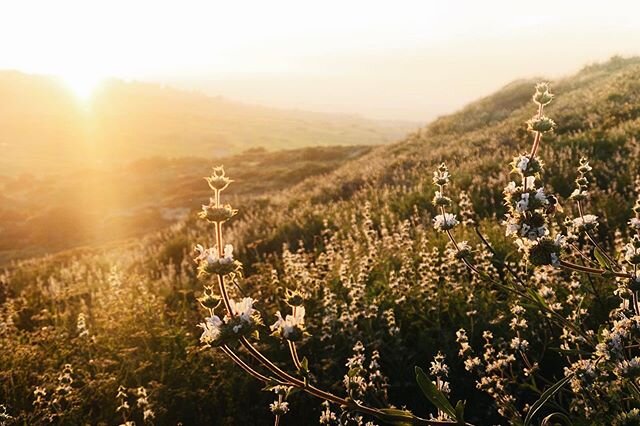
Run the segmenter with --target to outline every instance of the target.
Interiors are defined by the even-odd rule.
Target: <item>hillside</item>
[[[168,157],[182,157],[191,156],[209,158],[241,153],[247,149],[264,147],[271,150],[290,149],[315,146],[356,145],[373,145],[395,141],[416,125],[411,123],[376,121],[353,116],[274,109],[237,103],[221,98],[211,97],[152,84],[111,80],[104,82],[87,102],[76,99],[64,85],[53,78],[3,71],[0,78],[0,176],[24,172],[35,174],[70,170],[76,167],[120,165],[127,161],[157,156]]]
[[[506,265],[550,304],[559,303],[558,313],[588,335],[600,337],[599,323],[609,327],[609,313],[620,302],[614,292],[619,283],[607,276],[581,277],[551,267],[533,271],[504,237],[502,192],[509,179],[509,161],[532,144],[524,123],[533,113],[531,97],[535,80],[518,81],[450,116],[443,117],[394,144],[378,147],[358,157],[249,204],[236,197],[226,199],[242,212],[227,227],[224,235],[245,267],[240,289],[255,299],[269,326],[278,310],[288,309],[280,299],[283,287],[304,293],[308,336],[299,343],[299,351],[308,359],[313,383],[343,396],[347,359],[366,359],[363,369],[350,374],[378,383],[358,396],[376,406],[404,406],[425,418],[435,411],[416,387],[413,366],[426,369],[439,351],[445,356],[452,401],[466,399],[465,420],[478,424],[522,424],[525,410],[572,365],[571,356],[581,360],[586,350],[561,351],[571,333],[546,318],[539,319],[537,306],[521,300],[490,282],[470,273],[448,247],[444,236],[433,231],[433,170],[444,160],[452,174],[453,211],[464,217],[474,216],[496,249],[496,256],[483,249],[471,226],[459,226],[455,235],[471,242],[479,269],[507,281]],[[198,341],[203,313],[197,302],[205,281],[198,278],[190,255],[193,245],[212,241],[212,228],[191,217],[177,226],[118,247],[73,252],[11,264],[0,281],[5,330],[0,335],[0,399],[20,422],[38,422],[53,413],[66,423],[120,421],[115,397],[119,385],[147,388],[158,419],[167,424],[270,425],[274,420],[267,407],[274,397],[217,350],[205,349]],[[580,156],[587,155],[593,168],[589,209],[601,218],[596,236],[610,253],[620,253],[637,190],[633,183],[640,171],[640,58],[613,59],[551,84],[557,98],[546,111],[559,125],[544,141],[539,154],[546,164],[544,179],[547,191],[557,193],[564,208],[553,227],[561,229],[564,217],[575,218],[575,204],[568,200]],[[584,385],[600,397],[582,400],[577,385],[553,397],[553,407],[540,411],[545,415],[555,410],[575,416],[575,424],[611,424],[617,410],[630,409],[635,403],[612,395],[618,385],[602,389],[590,379]],[[51,405],[34,405],[34,387],[56,388],[56,378],[66,362],[72,364],[76,379],[69,408],[60,413]],[[490,350],[486,363],[494,356],[507,364],[486,382],[475,387],[485,372],[467,372],[455,335],[462,327],[479,356]],[[324,410],[319,401],[299,392],[291,398],[291,412],[282,419],[285,424],[307,424]],[[281,367],[293,372],[285,346],[265,329],[256,345]],[[517,351],[509,345],[515,335],[512,319],[527,318],[517,337],[527,338],[531,348]],[[242,161],[227,166],[235,191],[256,183],[240,181]],[[85,315],[89,338],[80,334],[77,318]],[[473,201],[473,211],[460,205],[464,189]],[[574,243],[586,252],[593,250],[583,238]],[[585,299],[575,302],[576,288]],[[523,352],[536,361],[533,369]],[[487,391],[496,382],[493,399]],[[500,397],[513,397],[500,406]]]

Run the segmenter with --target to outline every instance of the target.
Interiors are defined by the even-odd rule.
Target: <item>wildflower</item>
[[[193,259],[199,265],[198,269],[200,275],[215,274],[222,275],[226,275],[233,272],[237,272],[241,267],[240,263],[234,260],[233,255],[233,246],[229,244],[225,245],[222,258],[219,254],[217,247],[213,247],[205,249],[202,245],[198,244],[195,249],[197,256]]]
[[[220,337],[221,333],[221,329],[223,322],[218,316],[214,315],[210,317],[205,318],[205,322],[198,325],[204,330],[200,338],[200,342],[207,344],[211,344],[215,342]]]
[[[640,357],[634,357],[628,360],[623,360],[616,365],[614,372],[618,377],[629,379],[633,379],[640,376]]]
[[[33,403],[34,406],[40,406],[45,404],[46,402],[47,392],[45,388],[41,386],[36,386],[36,387],[33,393],[35,399]]]
[[[253,307],[255,300],[249,297],[245,297],[238,302],[235,302],[233,299],[229,300],[232,312],[237,316],[244,322],[251,323],[253,319],[253,316],[256,311]]]
[[[288,402],[284,401],[275,401],[269,405],[272,413],[277,416],[283,415],[287,413],[289,410],[289,406]]]
[[[455,257],[459,259],[466,258],[470,257],[472,253],[470,244],[466,241],[461,241],[457,243],[457,250],[455,254]]]
[[[79,337],[87,337],[89,336],[89,332],[87,327],[86,322],[85,314],[81,312],[81,313],[78,314],[76,327],[78,332]]]
[[[519,338],[520,337],[513,337],[510,343],[510,347],[515,350],[521,351],[525,351],[528,349],[529,343],[527,340]]]
[[[433,173],[433,182],[437,185],[441,186],[441,187],[448,184],[450,180],[450,174],[449,174],[447,166],[443,163],[442,162],[438,168],[438,170]]]
[[[4,425],[8,422],[13,419],[13,416],[12,416],[8,413],[7,408],[4,404],[0,404],[0,425]]]
[[[588,214],[577,218],[573,219],[572,223],[574,228],[577,232],[581,232],[590,231],[596,229],[598,225],[598,217],[592,214]]]
[[[529,162],[529,157],[522,155],[516,158],[516,162],[515,166],[520,172],[524,172],[527,170],[527,166]]]
[[[588,197],[588,192],[586,191],[581,190],[580,188],[576,188],[571,194],[569,198],[575,201],[583,201],[587,199]]]
[[[431,363],[430,370],[430,374],[439,377],[446,377],[449,372],[449,368],[444,362],[445,356],[440,352],[438,352],[434,359]]]
[[[586,174],[592,170],[592,168],[585,157],[580,158],[580,166],[578,167],[578,171],[581,175],[585,175]]]
[[[287,315],[284,319],[280,312],[276,312],[277,319],[275,323],[270,327],[273,332],[273,335],[279,336],[290,341],[299,341],[303,336],[305,331],[304,324],[305,308],[301,306],[293,309],[293,315]]]
[[[503,192],[505,195],[509,195],[515,193],[518,187],[517,186],[515,182],[511,181],[510,181],[505,188]]]
[[[470,371],[472,371],[476,368],[481,365],[481,361],[480,358],[476,357],[470,357],[472,358],[467,358],[464,362],[465,370]]]
[[[530,194],[528,193],[523,193],[522,195],[521,193],[521,198],[516,204],[516,210],[519,212],[523,212],[527,210],[529,205],[529,198]]]
[[[626,261],[633,265],[637,265],[640,264],[640,237],[636,234],[631,241],[624,246],[625,252],[624,256]]]
[[[459,223],[455,215],[450,213],[445,213],[437,216],[433,220],[434,228],[441,231],[446,231],[452,229]]]
[[[558,265],[560,253],[562,249],[562,245],[564,240],[562,236],[558,235],[555,239],[548,237],[543,237],[529,245],[526,250],[528,254],[528,258],[531,264],[538,266],[545,265]]]
[[[321,405],[325,408],[324,409],[321,413],[319,420],[319,424],[324,425],[329,425],[335,422],[337,422],[337,417],[335,413],[331,411],[329,402],[328,401],[324,401]]]
[[[628,223],[632,229],[637,230],[635,231],[640,231],[640,218],[634,217],[635,218],[631,218]]]
[[[536,174],[541,172],[544,166],[543,162],[539,159],[535,157],[532,158],[529,154],[520,154],[512,159],[511,166],[513,167],[513,171],[518,173],[522,176],[528,176],[532,177]]]
[[[143,412],[143,417],[144,421],[147,421],[151,419],[155,418],[155,413],[152,409],[148,408],[145,408]]]

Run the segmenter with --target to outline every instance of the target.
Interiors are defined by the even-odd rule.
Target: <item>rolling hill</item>
[[[395,141],[416,125],[412,123],[376,121],[353,116],[274,109],[237,103],[218,97],[210,97],[194,92],[182,91],[154,84],[108,80],[98,88],[91,99],[85,102],[78,100],[57,79],[3,70],[0,78],[0,175],[28,172],[33,174],[52,173],[77,167],[103,167],[149,157],[194,157],[211,158],[240,153],[248,149],[260,147],[271,150],[290,149],[317,146],[375,145]]]

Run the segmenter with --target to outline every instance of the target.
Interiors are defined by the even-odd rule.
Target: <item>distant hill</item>
[[[155,84],[109,80],[102,84],[88,103],[81,102],[60,82],[53,78],[10,71],[0,72],[0,176],[27,171],[35,173],[79,166],[106,165],[155,156],[172,157],[193,156],[207,158],[238,153],[250,148],[262,147],[270,150],[289,149],[314,146],[357,145],[373,145],[395,141],[417,126],[408,122],[377,121],[353,116],[278,109],[241,104],[217,97],[209,97],[198,93],[178,90]]]
[[[296,184],[309,177],[327,173],[339,166],[370,151],[370,146],[316,147],[271,152],[261,149],[248,150],[238,155],[215,159],[188,157],[173,159],[157,157],[134,161],[124,166],[107,169],[92,169],[87,167],[70,172],[42,176],[23,174],[13,177],[0,177],[0,265],[10,259],[35,256],[81,246],[93,246],[142,235],[165,228],[194,214],[201,204],[208,202],[210,191],[202,177],[210,174],[212,165],[224,163],[227,171],[233,174],[236,185],[227,192],[240,204],[246,204],[256,197],[273,196],[285,188]]]

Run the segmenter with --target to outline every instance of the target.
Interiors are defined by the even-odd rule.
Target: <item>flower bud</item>
[[[288,305],[292,307],[298,307],[303,305],[304,299],[301,293],[297,291],[287,289],[285,292],[285,300]]]
[[[215,191],[221,191],[225,189],[232,181],[232,180],[225,176],[225,174],[223,166],[218,166],[213,168],[211,176],[205,177],[211,189]]]
[[[546,116],[539,117],[535,117],[531,119],[527,122],[528,130],[542,133],[550,131],[555,127],[555,122],[550,118]]]
[[[224,222],[230,219],[237,214],[238,210],[234,209],[229,205],[219,206],[215,206],[215,201],[212,199],[209,205],[202,205],[202,211],[198,213],[199,217],[208,221],[212,223],[219,223]]]
[[[547,91],[539,91],[534,94],[533,99],[533,100],[536,104],[544,106],[549,104],[553,99],[554,95]]]
[[[205,289],[204,293],[201,297],[197,299],[204,308],[210,309],[214,309],[219,306],[221,302],[221,298],[217,295],[213,293],[212,289]]]
[[[434,206],[438,207],[442,206],[443,207],[447,207],[451,205],[451,200],[450,198],[443,195],[440,191],[436,191],[435,195],[432,201]]]

